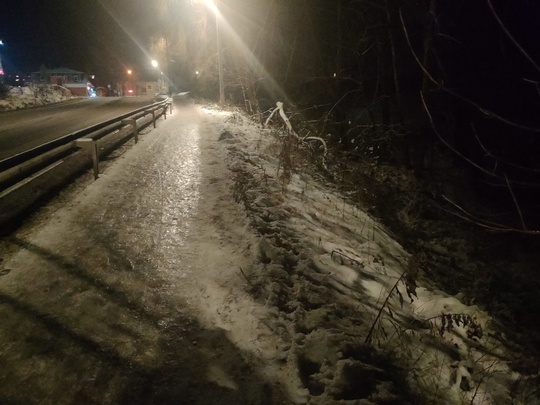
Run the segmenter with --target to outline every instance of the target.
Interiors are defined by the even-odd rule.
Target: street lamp
[[[126,95],[126,91],[129,96],[133,96],[133,89],[132,76],[133,72],[132,69],[126,69],[126,74],[124,78],[123,93],[124,97]]]
[[[161,73],[158,68],[157,73],[158,92],[162,91],[161,90],[160,77],[161,79]],[[151,63],[152,66],[157,69],[159,65],[157,61],[156,60],[152,60]]]

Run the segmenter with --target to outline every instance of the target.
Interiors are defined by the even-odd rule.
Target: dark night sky
[[[7,74],[35,71],[43,64],[49,68],[64,67],[85,71],[90,74],[104,74],[121,71],[128,67],[143,72],[150,67],[148,49],[150,33],[160,24],[158,13],[151,8],[156,2],[152,0],[3,0],[0,9],[0,37],[6,44],[1,48],[3,64]],[[470,56],[460,59],[452,53],[445,62],[449,69],[454,65],[456,70],[476,69],[485,71],[484,78],[489,78],[493,71],[501,65],[501,43],[506,43],[504,63],[524,65],[527,69],[520,71],[519,76],[535,78],[529,71],[536,73],[505,37],[487,10],[485,0],[440,1],[439,31],[442,39],[446,39],[460,51],[470,49]],[[540,16],[537,0],[494,0],[495,6],[516,37],[526,48],[536,60],[540,60],[540,49],[538,45],[538,23]],[[236,9],[245,11],[247,5],[241,1],[228,1],[228,3],[238,3]],[[470,62],[481,57],[485,63]],[[315,0],[310,0],[307,4],[316,4]],[[326,27],[322,26],[316,30],[324,31]],[[329,0],[323,6],[334,4]],[[493,61],[489,60],[490,55],[495,55]],[[496,77],[495,82],[500,83],[500,78]],[[468,74],[463,77],[477,77]],[[306,35],[316,35],[312,31]],[[258,3],[253,0],[250,5]]]
[[[3,64],[7,74],[19,72],[36,71],[43,64],[50,68],[65,67],[92,73],[97,73],[120,69],[124,67],[143,68],[150,57],[145,52],[148,45],[148,36],[144,31],[149,25],[148,13],[135,1],[115,0],[48,0],[44,1],[28,0],[9,0],[2,3],[0,10],[0,38],[5,44],[1,50]]]

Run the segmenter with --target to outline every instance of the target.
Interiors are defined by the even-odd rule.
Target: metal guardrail
[[[74,132],[49,142],[7,158],[3,160],[0,160],[0,172],[9,169],[30,159],[52,150],[57,147],[67,144],[77,139],[102,129],[126,119],[131,118],[142,113],[144,115],[151,112],[154,116],[154,129],[155,127],[155,116],[154,112],[156,108],[173,106],[169,99],[165,99],[165,100],[143,107],[100,123]]]
[[[64,186],[68,180],[89,167],[91,161],[95,180],[99,175],[99,164],[100,156],[109,152],[132,136],[137,143],[139,131],[152,123],[155,129],[157,119],[162,116],[166,119],[167,112],[172,113],[172,101],[169,97],[160,101],[89,127],[76,131],[44,144],[0,161],[0,225],[13,220],[13,217],[28,209],[50,191]]]

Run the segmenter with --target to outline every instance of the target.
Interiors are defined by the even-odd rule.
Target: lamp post
[[[225,101],[224,90],[223,65],[221,46],[220,30],[219,17],[219,10],[216,3],[214,11],[216,19],[216,38],[217,42],[218,64],[219,90],[219,101],[220,105],[224,105]]]
[[[133,72],[132,69],[127,69],[126,72],[126,78],[125,85],[129,96],[133,96],[133,86],[131,81]],[[125,92],[124,90],[124,94],[125,96]]]
[[[215,16],[216,30],[217,52],[218,62],[218,69],[219,91],[219,102],[222,106],[225,102],[224,87],[223,60],[221,46],[220,25],[219,21],[220,17],[219,7],[218,6],[219,0],[203,0],[207,7],[213,12]]]
[[[157,76],[158,94],[161,90],[160,80],[161,74],[158,68],[159,66],[158,62],[156,60],[152,60],[151,63],[153,67],[157,69]]]

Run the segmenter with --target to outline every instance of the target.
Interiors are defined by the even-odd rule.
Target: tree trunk
[[[395,96],[395,109],[391,120],[393,124],[403,125],[404,119],[402,107],[402,98],[398,72],[398,66],[393,28],[393,23],[388,0],[385,0],[385,8],[388,30],[388,38],[390,46],[394,88]],[[404,144],[403,140],[397,140],[399,145],[399,149],[403,151],[404,156],[402,158],[404,163],[407,164],[410,162],[409,145]]]
[[[433,50],[436,6],[437,0],[429,0],[429,8],[423,38],[423,57],[422,64],[428,72],[433,72]],[[432,131],[429,121],[425,116],[420,128],[416,134],[413,144],[414,168],[416,174],[421,175],[424,169],[424,162],[428,143],[428,139]],[[425,74],[422,81],[421,91],[426,101],[429,102],[429,93],[432,87],[431,83]]]

